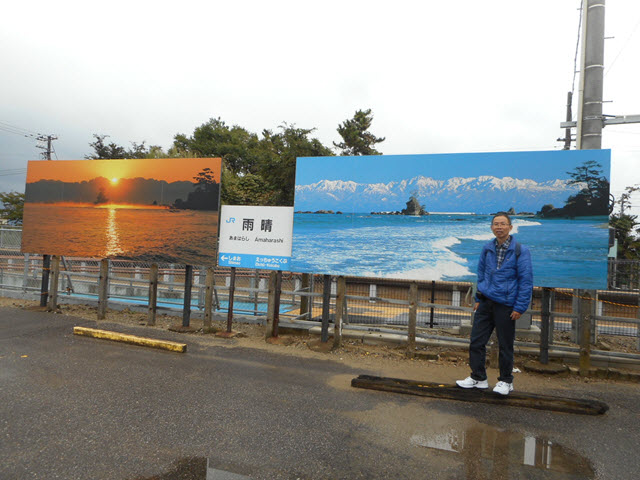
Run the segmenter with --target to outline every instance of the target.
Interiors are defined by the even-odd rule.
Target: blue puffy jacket
[[[524,246],[520,246],[521,251],[519,256],[516,255],[516,242],[513,236],[500,269],[497,268],[497,261],[495,239],[484,245],[478,264],[477,279],[477,290],[488,298],[498,303],[513,307],[515,311],[522,313],[526,311],[530,303],[533,289],[533,276],[530,250]]]

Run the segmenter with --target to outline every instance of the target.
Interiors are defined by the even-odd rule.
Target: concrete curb
[[[186,344],[169,341],[153,339],[115,332],[76,326],[73,331],[74,334],[84,336],[115,341],[154,348],[167,350],[180,353],[186,352],[187,345]]]
[[[603,379],[607,379],[625,381],[637,383],[640,383],[640,373],[636,372],[628,372],[613,368],[606,368],[590,367],[587,379],[588,378]],[[579,367],[568,366],[568,370],[571,375],[580,376]]]

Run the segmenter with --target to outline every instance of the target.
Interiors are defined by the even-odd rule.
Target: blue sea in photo
[[[483,244],[494,237],[490,229],[491,216],[459,213],[421,216],[389,215],[371,215],[367,213],[330,214],[296,213],[294,217],[294,233],[291,271],[369,277],[426,280],[463,281],[475,282],[478,258]],[[538,286],[595,289],[606,288],[608,241],[608,217],[582,217],[574,219],[546,219],[514,216],[512,235],[531,250],[534,273],[534,284]]]

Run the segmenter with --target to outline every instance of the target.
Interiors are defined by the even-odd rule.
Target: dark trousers
[[[471,369],[471,377],[476,380],[486,380],[487,376],[485,367],[486,357],[486,346],[494,329],[496,329],[499,345],[499,363],[500,375],[497,380],[513,384],[513,366],[515,331],[515,321],[510,318],[513,308],[490,300],[485,297],[480,302],[475,314],[471,333],[469,355],[469,362]]]

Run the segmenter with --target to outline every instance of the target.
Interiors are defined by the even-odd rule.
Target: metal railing
[[[344,323],[355,326],[406,329],[409,317],[409,282],[378,278],[347,277]],[[450,329],[470,324],[473,304],[472,285],[468,283],[424,281],[418,282],[417,324],[419,328],[434,330]],[[39,297],[42,271],[42,256],[20,253],[21,230],[13,228],[0,228],[0,288],[3,294],[35,299]],[[593,314],[593,341],[600,336],[636,337],[640,343],[639,292],[620,289],[598,291]],[[306,281],[300,273],[285,272],[282,279],[280,317],[286,321],[322,321],[323,275],[309,275]],[[71,301],[89,303],[98,302],[100,260],[95,259],[65,257],[61,263],[58,287],[59,303]],[[148,300],[150,263],[122,260],[111,260],[109,267],[108,299],[115,304],[147,305]],[[265,316],[267,311],[269,271],[237,269],[235,288],[234,315]],[[185,265],[159,264],[158,309],[181,310],[183,306],[185,275]],[[571,332],[570,341],[577,343],[577,299],[575,291],[568,289],[555,289],[552,299],[550,328],[553,333]],[[230,268],[214,268],[214,311],[226,313],[230,286]],[[192,285],[192,310],[204,310],[206,267],[195,267]],[[535,329],[541,326],[540,289],[536,287],[531,307],[531,324]],[[633,272],[639,262],[618,261],[616,285],[621,288],[621,271]],[[331,284],[329,315],[335,317],[335,279]],[[630,273],[625,278],[634,279]]]

